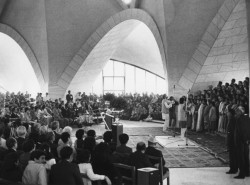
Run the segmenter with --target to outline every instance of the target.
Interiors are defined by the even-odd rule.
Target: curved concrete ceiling
[[[160,52],[155,39],[152,33],[146,25],[140,21],[136,20],[128,20],[121,23],[116,26],[107,34],[104,37],[96,46],[84,62],[70,84],[68,90],[75,92],[82,91],[86,92],[90,92],[93,84],[95,80],[102,70],[108,60],[111,58],[124,61],[131,64],[135,65],[150,71],[164,77],[164,71],[163,64],[161,58]]]
[[[119,46],[119,45],[131,32],[133,30],[140,24],[140,21],[132,20],[128,20],[116,26],[103,37],[94,48],[88,56],[72,80],[67,90],[71,90],[73,92],[83,91],[88,92],[90,91],[91,87],[95,80],[97,76],[98,76],[108,60],[110,59],[113,53]]]
[[[116,50],[112,56],[112,60],[113,59],[137,66],[152,72],[164,78],[165,78],[164,69],[161,57],[158,46],[154,37],[152,33],[149,29],[144,23],[140,23],[124,40]]]
[[[30,62],[22,49],[12,38],[5,34],[0,32],[0,88],[6,91],[15,92],[21,91],[24,92],[28,91],[30,93],[35,97],[36,93],[41,91],[38,81],[33,68]]]

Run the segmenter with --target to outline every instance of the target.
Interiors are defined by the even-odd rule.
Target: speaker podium
[[[116,143],[116,146],[120,145],[119,139],[119,135],[123,133],[123,125],[120,123],[116,123],[116,122],[112,124],[112,128],[113,142]]]
[[[137,173],[138,185],[159,185],[159,179],[160,181],[159,176],[160,178],[159,174],[159,170],[155,168],[141,168],[137,170]]]

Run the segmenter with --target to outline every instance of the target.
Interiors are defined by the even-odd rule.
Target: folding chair
[[[113,163],[114,166],[116,170],[118,179],[118,185],[121,185],[125,183],[126,184],[125,182],[129,182],[129,184],[134,185],[136,185],[136,171],[135,166],[131,166],[119,163]]]

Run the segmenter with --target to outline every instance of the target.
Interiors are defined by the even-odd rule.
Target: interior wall
[[[248,42],[247,28],[246,11],[246,5],[245,0],[240,0],[232,12],[219,34],[215,42],[209,52],[204,64],[201,69],[193,87],[192,91],[200,90],[206,88],[211,84],[216,87],[218,81],[222,81],[223,83],[230,82],[233,77],[236,81],[243,80],[249,75],[249,65]]]

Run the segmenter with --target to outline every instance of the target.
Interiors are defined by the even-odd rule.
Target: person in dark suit
[[[73,102],[73,95],[72,95],[70,90],[69,90],[67,95],[66,96],[67,103],[72,102]]]
[[[54,165],[51,167],[50,178],[50,183],[53,185],[60,185],[64,184],[77,185],[83,185],[83,183],[80,172],[79,167],[75,164],[71,163],[73,159],[73,149],[70,147],[66,146],[62,148],[60,152],[61,158],[62,160],[58,163]]]
[[[118,153],[127,154],[131,154],[132,152],[132,148],[131,148],[127,146],[126,145],[129,139],[129,136],[127,134],[123,133],[124,134],[119,135],[119,140],[121,144],[121,145],[116,148],[116,152]]]
[[[114,162],[121,163],[125,164],[127,162],[128,158],[128,157],[132,152],[132,148],[131,148],[127,146],[126,145],[129,139],[129,136],[126,134],[124,133],[119,135],[119,140],[121,144],[121,145],[116,148],[115,152],[114,152],[112,157],[113,157]]]
[[[243,108],[239,106],[237,110],[235,112],[236,121],[235,132],[235,138],[237,154],[237,165],[239,169],[239,175],[233,178],[240,179],[244,179],[245,177],[249,177],[249,148],[248,144],[249,142],[245,136],[246,136],[246,127],[244,130],[244,126],[249,124],[249,117],[244,115],[244,110]]]
[[[166,174],[167,171],[169,171],[167,167],[163,166],[165,165],[165,161],[163,155],[161,151],[155,148],[157,143],[155,139],[156,138],[150,137],[148,141],[148,146],[145,151],[145,154],[148,155],[156,157],[161,157],[162,159],[163,170],[163,174]],[[151,160],[149,161],[154,165],[156,165],[158,162],[159,161]]]
[[[146,146],[144,142],[139,142],[138,144],[137,142],[136,151],[134,153],[130,154],[129,158],[128,159],[128,165],[133,166],[135,166],[137,170],[139,168],[151,167],[153,166],[146,154],[145,155]]]
[[[236,122],[235,115],[235,111],[233,109],[229,109],[228,118],[227,135],[227,145],[229,153],[229,166],[230,168],[228,172],[225,173],[229,174],[233,174],[237,173],[237,154],[236,146],[234,141],[235,133],[235,126]]]

